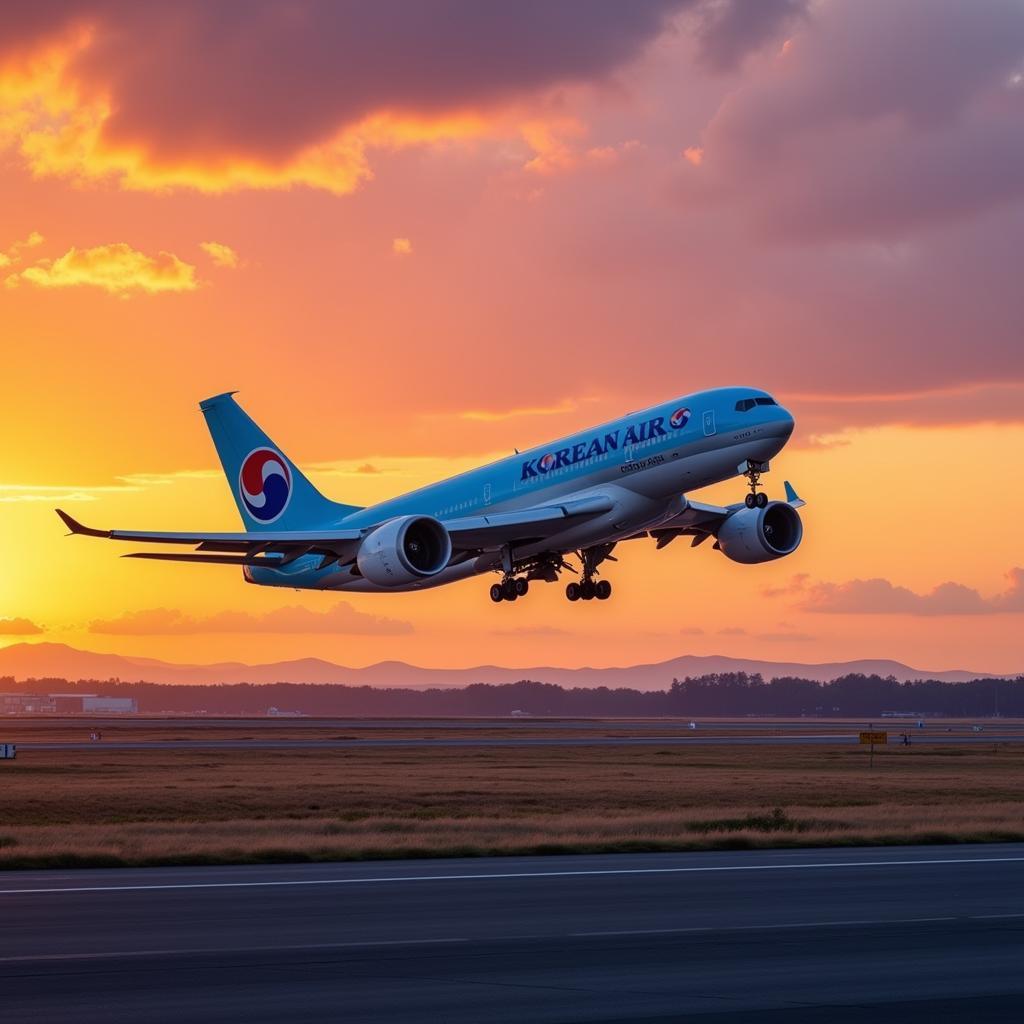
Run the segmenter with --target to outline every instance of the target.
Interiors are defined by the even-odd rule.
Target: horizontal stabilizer
[[[788,480],[784,482],[786,497],[786,501],[794,508],[798,508],[802,507],[807,503],[801,498],[800,498],[792,484]]]

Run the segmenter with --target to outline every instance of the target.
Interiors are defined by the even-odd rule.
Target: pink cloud
[[[113,619],[92,621],[89,626],[89,632],[118,635],[184,635],[218,633],[310,634],[321,633],[360,635],[401,635],[413,632],[411,624],[402,620],[380,617],[357,610],[347,603],[341,602],[321,613],[301,606],[286,606],[261,614],[226,610],[207,616],[194,616],[176,609],[159,608],[129,612]]]
[[[1014,568],[1007,573],[1008,585],[1006,590],[986,598],[978,590],[956,582],[943,582],[927,593],[919,593],[882,578],[856,579],[841,583],[827,582],[812,582],[806,574],[795,575],[788,586],[765,590],[765,596],[789,596],[795,598],[796,606],[803,611],[825,613],[931,616],[976,615],[1024,612],[1024,568]]]

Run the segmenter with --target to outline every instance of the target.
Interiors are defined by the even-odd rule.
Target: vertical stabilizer
[[[235,401],[232,392],[206,399],[200,405],[240,514],[247,530],[306,530],[335,524],[359,508],[334,502],[324,497],[284,453],[261,429]]]

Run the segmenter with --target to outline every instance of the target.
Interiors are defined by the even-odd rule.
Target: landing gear
[[[528,593],[529,583],[525,577],[505,577],[501,583],[496,583],[491,586],[489,592],[491,600],[496,603],[504,601],[514,601]]]
[[[744,501],[747,508],[765,508],[769,502],[766,494],[757,490],[760,485],[760,478],[761,474],[768,471],[768,463],[748,460],[745,469],[742,474],[748,481],[751,490],[745,497]]]
[[[607,600],[611,595],[612,590],[610,582],[606,580],[594,580],[598,565],[607,560],[615,560],[611,553],[615,544],[604,544],[578,551],[578,555],[582,564],[582,577],[579,583],[574,582],[567,585],[566,595],[569,601],[586,600]]]
[[[494,583],[489,590],[490,599],[496,603],[515,600],[528,594],[531,581],[556,582],[562,569],[576,571],[573,566],[566,562],[561,553],[547,552],[528,560],[515,560],[511,551],[503,552],[501,582]],[[569,583],[565,590],[567,599],[572,602],[583,600],[606,600],[611,596],[612,588],[610,581],[594,579],[598,574],[598,566],[606,560],[616,561],[611,553],[615,546],[613,542],[580,550],[576,553],[581,563],[582,570],[580,579]]]

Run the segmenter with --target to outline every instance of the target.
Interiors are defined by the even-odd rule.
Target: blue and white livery
[[[135,552],[127,557],[239,565],[247,581],[260,585],[321,590],[380,592],[419,590],[486,573],[501,574],[489,592],[496,602],[524,597],[533,581],[556,582],[564,570],[579,574],[565,588],[569,600],[607,599],[612,585],[598,571],[620,541],[652,537],[659,549],[681,536],[691,536],[693,547],[708,539],[730,560],[751,565],[792,554],[802,541],[801,500],[787,481],[785,501],[772,501],[759,489],[760,477],[790,439],[794,418],[766,392],[748,387],[727,387],[687,395],[366,508],[326,499],[228,393],[203,401],[201,407],[245,528],[242,532],[176,533],[92,529],[57,511],[71,532],[136,543],[177,546],[179,550]],[[689,500],[690,492],[735,477],[747,479],[746,500],[725,507]]]

